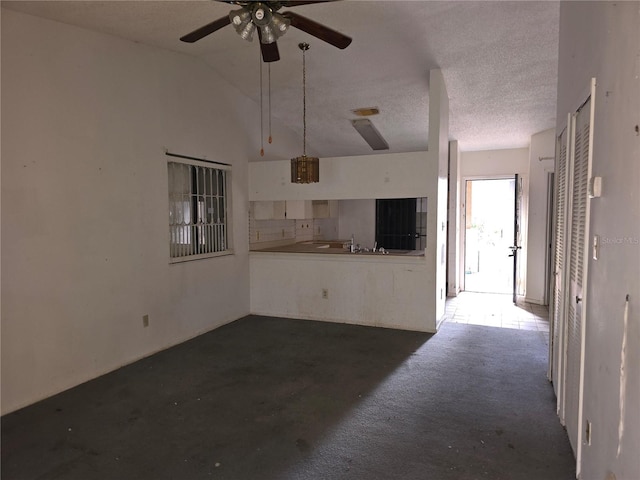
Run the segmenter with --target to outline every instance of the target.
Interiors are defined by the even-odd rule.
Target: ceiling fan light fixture
[[[229,14],[229,19],[236,29],[246,23],[251,21],[251,13],[244,8],[240,9],[231,11]]]
[[[277,34],[275,29],[270,25],[261,25],[260,28],[260,33],[261,33],[260,37],[261,43],[266,44],[271,44],[277,40]]]
[[[236,31],[242,39],[251,42],[253,39],[253,35],[256,29],[255,25],[252,21],[252,16],[250,12],[244,8],[232,11],[229,13],[229,18]]]
[[[277,32],[279,32],[278,36],[284,35],[288,29],[290,25],[290,21],[282,15],[278,13],[273,13],[272,21],[271,24]]]
[[[272,11],[269,6],[261,2],[256,2],[254,5],[231,11],[229,15],[230,22],[243,40],[252,41],[255,31],[259,29],[260,39],[261,43],[266,44],[272,44],[287,31],[291,22],[281,14]]]
[[[284,34],[288,29],[290,22],[280,14],[274,13],[269,24],[259,26],[261,35],[260,38],[262,44],[270,44],[274,42]]]
[[[243,9],[235,11],[232,11],[229,15],[230,20],[236,31],[243,40],[252,41],[253,37],[253,33],[255,30],[255,26],[251,21],[251,17],[249,13]]]
[[[238,33],[242,39],[251,42],[253,39],[253,35],[256,29],[256,26],[251,22],[246,23],[242,28],[237,29]]]
[[[270,25],[272,18],[272,11],[268,6],[261,2],[256,2],[253,6],[251,12],[251,16],[253,21],[257,26],[261,27],[264,25]]]

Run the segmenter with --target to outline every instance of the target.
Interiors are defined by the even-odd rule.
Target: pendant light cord
[[[260,55],[259,57],[259,67],[260,75],[259,73],[260,89],[260,143],[261,147],[260,152],[260,156],[264,156],[263,132],[263,73],[262,60]]]
[[[270,67],[271,63],[269,63],[268,66],[268,128],[269,132],[268,143],[270,144],[272,143],[272,139],[271,118],[272,118],[271,111],[271,69]]]
[[[305,53],[309,46],[308,44],[300,44],[300,48],[302,49],[303,55],[303,156],[307,157],[306,156],[306,57]]]

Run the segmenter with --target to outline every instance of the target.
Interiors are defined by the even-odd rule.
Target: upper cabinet
[[[329,218],[337,218],[338,214],[338,200],[288,200],[286,201],[256,201],[252,202],[253,210],[253,218],[257,220],[296,219]]]
[[[312,200],[286,200],[286,219],[310,219],[314,218]]]
[[[336,218],[338,215],[338,200],[312,200],[313,212],[313,218]]]
[[[286,219],[286,201],[255,201],[253,204],[253,211],[254,219],[259,220]]]

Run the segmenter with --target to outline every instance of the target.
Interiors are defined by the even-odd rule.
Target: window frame
[[[232,231],[231,178],[231,166],[224,163],[202,160],[171,154],[172,158],[167,160],[167,201],[168,225],[167,238],[169,263],[173,264],[209,258],[233,255]],[[174,236],[179,233],[173,229],[182,227],[176,223],[172,214],[176,215],[174,195],[182,195],[187,198],[189,203],[184,208],[182,215],[186,214],[190,216],[189,222],[182,225],[189,237],[187,250],[180,252]],[[215,171],[223,172],[222,195],[218,194],[218,184],[214,192],[199,191],[198,184],[200,180],[197,173],[201,167],[214,171],[217,179],[219,174]],[[201,253],[197,253],[198,248],[194,243],[192,234],[205,231],[203,246],[211,245],[215,229],[218,224],[222,226],[221,240],[224,246],[223,250],[208,251]],[[175,178],[172,184],[171,164],[186,165],[197,169],[189,168],[188,191],[177,193]],[[199,220],[211,213],[201,209],[206,207],[208,200],[213,199],[218,203],[220,198],[224,199],[222,211],[224,220],[199,225]]]

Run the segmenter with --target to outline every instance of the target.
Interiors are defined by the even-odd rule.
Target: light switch
[[[588,190],[588,194],[590,198],[597,198],[601,196],[602,188],[602,177],[591,177],[589,181]]]

